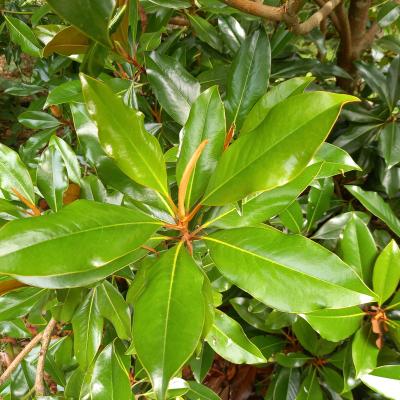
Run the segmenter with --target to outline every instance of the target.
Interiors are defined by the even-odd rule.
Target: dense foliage
[[[368,0],[298,2],[279,3],[247,0],[51,0],[43,1],[3,1],[0,34],[3,58],[0,164],[0,329],[1,360],[0,397],[6,399],[98,399],[281,400],[400,399],[400,252],[397,241],[400,236],[400,76],[400,6],[392,1],[372,3]]]

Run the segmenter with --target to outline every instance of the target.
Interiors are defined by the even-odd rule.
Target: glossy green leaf
[[[49,146],[54,146],[58,151],[61,155],[63,161],[66,168],[69,180],[79,185],[80,185],[81,173],[79,164],[78,159],[75,153],[68,143],[62,139],[55,135],[54,135],[49,142]]]
[[[159,102],[168,114],[177,122],[183,126],[186,122],[189,115],[191,106],[200,93],[200,85],[196,79],[186,71],[182,65],[173,58],[153,52],[150,57],[146,58],[146,70],[148,79]]]
[[[100,314],[96,304],[97,289],[94,287],[88,295],[83,303],[78,308],[72,320],[72,326],[74,333],[74,354],[80,366],[81,370],[85,371],[90,365],[94,359],[101,343],[103,327],[103,319]]]
[[[379,140],[379,149],[385,160],[388,168],[392,168],[392,167],[400,162],[400,124],[397,122],[391,122],[386,124],[380,133]]]
[[[333,342],[338,342],[345,339],[353,334],[360,326],[360,324],[366,314],[362,311],[358,306],[340,309],[332,309],[320,310],[305,314],[300,314],[312,327],[316,331],[324,338]]]
[[[6,191],[11,195],[15,196],[13,189],[17,190],[21,194],[32,203],[35,203],[35,197],[33,184],[29,173],[19,156],[15,151],[0,143],[0,188]]]
[[[209,371],[212,366],[215,357],[215,353],[208,344],[204,340],[202,349],[200,354],[195,354],[190,361],[190,367],[194,377],[198,383],[203,382]]]
[[[287,368],[298,368],[303,366],[313,358],[301,352],[290,352],[288,353],[277,353],[275,356],[275,361],[280,365]]]
[[[4,17],[11,36],[12,41],[21,46],[22,51],[31,56],[36,57],[40,57],[41,53],[40,45],[38,40],[33,32],[28,25],[21,20],[17,18],[8,15]]]
[[[55,147],[48,147],[42,154],[37,169],[36,181],[39,189],[51,209],[56,212],[62,208],[63,204],[63,195],[69,184],[64,163],[60,152]]]
[[[334,184],[332,178],[324,178],[314,183],[308,195],[307,214],[307,231],[312,230],[315,225],[328,209],[329,208],[334,189]]]
[[[186,194],[186,202],[188,207],[191,207],[200,197],[203,193],[223,151],[223,147],[225,138],[225,116],[223,104],[219,95],[218,88],[214,86],[201,94],[193,104],[187,121],[181,133],[181,145],[177,165],[177,179],[179,183],[185,169],[195,151],[202,142],[207,139],[209,141],[205,147],[192,173]]]
[[[283,368],[278,371],[277,378],[273,381],[268,390],[265,400],[295,400],[297,394],[300,387],[301,378],[299,370],[295,368]]]
[[[114,94],[111,89],[101,82],[87,76],[81,75],[84,96],[89,113],[99,128],[99,139],[106,153],[115,160],[119,168],[134,181],[157,190],[164,195],[168,195],[167,179],[163,154],[158,140],[147,132],[144,127],[144,118],[143,114],[126,106],[121,99]]]
[[[20,339],[21,338],[30,338],[31,334],[27,329],[24,323],[19,319],[14,320],[1,321],[0,324],[0,335],[3,337],[8,337]]]
[[[229,73],[226,99],[225,103],[227,112],[227,119],[228,125],[234,124],[239,130],[245,117],[254,105],[266,91],[268,86],[271,64],[270,44],[267,35],[263,29],[256,31],[244,41],[234,59]]]
[[[94,40],[99,42],[106,46],[111,46],[109,35],[109,26],[114,9],[116,4],[116,0],[102,0],[94,6],[91,0],[48,0],[48,3],[55,12],[61,17],[66,20],[88,36]]]
[[[170,380],[183,366],[188,360],[196,348],[201,336],[205,319],[205,306],[202,291],[203,275],[185,249],[180,244],[162,255],[149,269],[145,282],[144,290],[134,304],[134,311],[133,334],[135,347],[140,361],[150,376],[157,399],[163,400]]]
[[[31,288],[20,288],[0,296],[0,321],[5,321],[10,320],[21,317],[27,314],[31,309],[44,295],[47,291],[45,289]]]
[[[296,400],[323,400],[324,396],[321,388],[319,384],[318,379],[317,372],[315,368],[310,368],[309,373],[300,386],[299,391],[296,397]]]
[[[365,224],[368,224],[370,220],[370,216],[363,212],[358,211],[354,211],[341,214],[330,219],[321,226],[316,233],[311,237],[314,239],[328,239],[337,240],[341,236],[346,225],[353,215],[355,215],[361,219]]]
[[[129,307],[120,293],[110,282],[105,281],[97,287],[97,292],[96,303],[99,311],[102,317],[112,322],[119,338],[127,340],[131,337],[131,320]]]
[[[391,106],[390,101],[388,90],[385,77],[383,74],[375,65],[362,62],[357,64],[358,70],[368,85],[374,92],[378,94],[381,100],[385,102],[389,107]]]
[[[377,248],[373,237],[365,222],[355,214],[352,214],[345,226],[340,243],[341,258],[349,265],[353,266],[364,282],[370,285],[372,276],[372,267],[377,254]]]
[[[267,360],[271,358],[275,353],[282,351],[286,344],[285,340],[279,337],[270,335],[266,335],[264,336],[256,336],[251,338],[251,340],[259,349]]]
[[[51,105],[56,105],[73,102],[82,102],[82,91],[81,84],[79,80],[72,80],[62,83],[61,85],[57,86],[51,90],[46,100],[44,107]]]
[[[331,144],[325,142],[320,148],[315,155],[311,163],[323,163],[320,171],[318,175],[319,178],[324,178],[334,176],[340,174],[342,175],[346,172],[355,170],[357,171],[361,171],[361,169],[354,161],[347,152],[342,149]]]
[[[116,341],[114,341],[106,346],[99,355],[95,362],[91,378],[90,387],[90,398],[94,400],[130,400],[132,396],[129,377],[129,371],[130,357],[124,354],[124,350],[122,345]]]
[[[383,27],[387,27],[395,22],[400,16],[400,8],[398,4],[395,4],[397,3],[393,1],[390,1],[380,4],[380,6],[377,17],[378,22],[380,27],[385,28]]]
[[[195,14],[188,14],[191,25],[199,39],[206,43],[218,51],[222,52],[223,48],[223,44],[221,39],[216,29],[205,19]]]
[[[400,366],[396,365],[388,365],[386,366],[382,366],[375,369],[371,372],[361,377],[362,381],[369,387],[378,393],[384,396],[388,399],[395,400],[400,400],[400,382],[399,378],[400,374]]]
[[[366,209],[386,223],[389,228],[398,236],[400,236],[400,220],[396,216],[391,208],[376,192],[366,191],[357,186],[345,186],[354,197],[361,202],[361,203]]]
[[[304,220],[301,205],[295,200],[291,205],[284,210],[279,216],[280,219],[286,228],[288,228],[291,232],[296,233],[301,233],[304,222]]]
[[[151,3],[155,4],[155,5],[164,7],[176,9],[181,8],[186,8],[190,7],[190,2],[187,0],[147,0]]]
[[[393,293],[397,287],[400,280],[400,250],[397,244],[393,239],[391,242],[386,246],[378,257],[375,264],[373,272],[373,288],[375,292],[379,297],[379,304],[382,305]]]
[[[220,400],[220,398],[216,393],[206,386],[194,381],[190,381],[188,382],[190,390],[186,393],[186,395],[189,400]]]
[[[259,127],[250,135],[245,135],[236,140],[223,155],[220,160],[207,188],[205,196],[202,202],[207,205],[221,205],[238,200],[251,193],[263,190],[270,190],[276,187],[281,186],[292,180],[303,171],[329,133],[344,103],[356,100],[350,96],[321,92],[310,92],[291,97],[283,101],[272,109]]]
[[[271,109],[280,102],[291,96],[302,93],[304,90],[314,79],[313,77],[297,77],[285,81],[273,87],[259,99],[247,115],[242,127],[240,134],[243,135],[252,131],[258,127],[264,120]]]
[[[303,349],[304,349],[313,355],[318,357],[322,357],[333,352],[338,345],[337,343],[326,340],[324,338],[320,338],[308,322],[301,318],[297,318],[295,322],[292,325],[292,329],[296,337]]]
[[[51,115],[47,113],[39,111],[26,111],[19,115],[18,120],[21,124],[31,129],[50,129],[58,127],[61,123],[57,119]]]
[[[84,286],[104,278],[133,261],[140,255],[140,246],[145,243],[161,224],[153,220],[138,210],[84,200],[74,202],[55,214],[21,220],[11,221],[0,230],[0,273],[17,277],[21,281],[37,286],[55,288]],[[33,258],[36,263],[30,263]],[[81,249],[78,253],[77,248]]]
[[[55,53],[62,55],[67,56],[86,53],[89,49],[90,39],[85,35],[74,27],[72,26],[68,26],[56,33],[46,44],[43,50],[43,57],[47,57]]]
[[[225,359],[236,364],[257,364],[266,362],[266,360],[259,349],[249,340],[239,323],[220,311],[216,309],[214,324],[207,336],[206,340],[216,353]]]
[[[400,98],[400,83],[398,78],[400,71],[400,56],[398,55],[391,63],[387,77],[387,84],[389,92],[390,100],[393,109],[396,105],[396,103]],[[400,7],[397,8],[400,10]]]
[[[225,17],[221,16],[218,20],[218,26],[221,33],[222,39],[230,51],[234,54],[239,50],[242,44],[246,37],[246,33],[239,21],[230,15]]]
[[[375,342],[376,340],[376,335],[373,333],[370,325],[366,324],[356,332],[352,344],[352,357],[356,372],[356,376],[359,377],[373,370],[377,365],[377,359],[379,350]]]
[[[211,257],[222,274],[240,288],[250,294],[258,300],[281,311],[303,313],[325,308],[341,308],[364,303],[373,300],[374,295],[362,282],[352,269],[344,263],[335,255],[319,245],[304,237],[286,235],[276,229],[267,227],[258,227],[241,228],[216,232],[205,238]],[[252,273],[248,274],[249,269]]]
[[[318,174],[321,169],[321,164],[314,164],[307,168],[296,178],[290,182],[280,187],[265,192],[257,193],[248,197],[242,201],[242,215],[238,214],[236,209],[233,205],[229,205],[219,208],[213,208],[208,220],[204,226],[213,226],[226,229],[244,226],[250,226],[265,221],[282,212],[307,188]]]

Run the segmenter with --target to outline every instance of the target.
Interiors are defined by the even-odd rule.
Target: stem
[[[23,203],[32,211],[35,216],[39,216],[41,215],[41,211],[31,202],[27,199],[20,193],[14,188],[12,188],[13,193],[17,196],[19,200]]]
[[[45,360],[51,337],[51,335],[54,329],[56,324],[56,319],[52,318],[43,332],[42,339],[42,346],[39,355],[38,359],[36,376],[35,383],[35,391],[37,396],[45,396],[44,376]]]
[[[0,385],[1,385],[10,378],[11,375],[21,362],[30,352],[41,340],[43,336],[43,332],[41,332],[32,339],[21,351],[15,358],[6,370],[0,377]]]

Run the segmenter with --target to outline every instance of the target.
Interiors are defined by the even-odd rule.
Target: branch
[[[308,33],[315,28],[319,26],[322,21],[333,12],[333,11],[341,2],[341,0],[330,0],[321,8],[304,22],[298,25],[294,25],[292,29],[293,32],[299,35],[304,35]]]
[[[184,17],[180,16],[177,16],[173,17],[169,20],[168,24],[179,26],[190,26],[190,24],[189,20]]]
[[[43,332],[42,341],[42,346],[39,355],[38,359],[36,375],[35,384],[35,391],[37,397],[44,396],[45,394],[44,379],[44,374],[45,362],[46,356],[52,333],[54,329],[56,324],[56,320],[52,318]]]
[[[30,352],[41,340],[43,336],[43,332],[41,332],[32,339],[22,350],[15,358],[3,374],[1,375],[0,380],[0,385],[1,385],[10,378],[10,377],[13,372],[21,362]]]
[[[284,7],[276,7],[265,5],[261,3],[248,0],[223,0],[224,3],[245,13],[260,17],[274,21],[281,21],[285,12]]]
[[[337,15],[337,11],[343,3],[342,1],[338,7],[336,7],[335,12],[331,13],[329,16],[337,32],[340,33],[341,31],[341,27],[340,23],[339,18]],[[325,1],[323,0],[314,0],[321,8],[325,5]]]

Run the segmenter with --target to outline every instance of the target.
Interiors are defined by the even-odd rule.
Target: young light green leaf
[[[291,97],[279,103],[269,112],[264,120],[252,134],[241,137],[234,142],[222,156],[214,173],[211,178],[202,203],[208,205],[221,205],[236,201],[254,192],[272,189],[290,182],[304,170],[329,133],[344,103],[357,100],[351,96],[322,92],[310,92]],[[292,158],[295,152],[297,157]]]
[[[96,303],[99,311],[102,317],[110,321],[113,325],[120,339],[128,340],[131,336],[131,320],[129,307],[120,293],[111,283],[105,280],[102,284],[97,287]]]
[[[17,277],[20,281],[37,286],[53,288],[84,286],[102,279],[132,262],[143,252],[140,248],[161,225],[143,213],[137,210],[108,204],[103,204],[85,200],[77,200],[57,213],[29,219],[11,221],[0,230],[0,273]],[[32,263],[33,258],[36,262]]]
[[[379,297],[379,304],[382,305],[394,292],[400,280],[400,250],[397,244],[393,239],[383,250],[377,259],[373,271],[373,288],[375,292]]]
[[[168,195],[168,188],[165,164],[162,151],[158,140],[147,132],[144,127],[144,118],[143,114],[126,106],[121,99],[117,97],[109,87],[97,80],[81,74],[81,78],[84,96],[89,113],[98,126],[100,142],[106,153],[115,160],[119,168],[134,181],[154,189],[166,196]]]
[[[301,205],[295,200],[291,205],[284,210],[279,216],[280,219],[286,228],[288,228],[291,232],[296,233],[301,233],[304,222],[304,220]]]
[[[232,282],[258,300],[281,311],[300,313],[305,313],[325,308],[338,308],[361,304],[374,299],[374,294],[365,285],[351,268],[345,264],[335,255],[314,242],[304,237],[286,235],[275,229],[267,226],[242,228],[216,232],[204,238],[210,251],[211,257],[222,274]],[[319,267],[324,264],[324,268]],[[252,273],[248,274],[249,269]]]
[[[312,327],[316,331],[325,339],[335,342],[341,341],[352,335],[360,326],[360,324],[366,314],[358,307],[353,307],[338,309],[330,309],[320,310],[305,314],[300,314]]]
[[[206,386],[199,383],[195,381],[188,381],[189,386],[189,390],[186,394],[189,400],[221,400],[219,396],[216,393]]]
[[[62,83],[61,85],[57,86],[51,90],[46,100],[44,107],[45,108],[51,105],[56,105],[73,102],[82,102],[82,88],[81,84],[79,80],[73,80]]]
[[[72,320],[72,325],[74,333],[74,354],[79,363],[80,368],[84,371],[88,368],[94,359],[101,343],[103,327],[103,320],[96,305],[97,288],[93,288],[84,301],[77,310]]]
[[[179,183],[184,171],[192,156],[200,144],[208,138],[208,142],[203,151],[192,173],[186,194],[186,202],[189,209],[200,197],[203,193],[223,151],[225,135],[225,114],[223,104],[219,95],[218,88],[214,86],[201,94],[193,104],[187,121],[181,133],[181,145],[177,165],[177,179]]]
[[[267,35],[263,29],[259,29],[254,32],[252,36],[248,37],[243,43],[235,57],[231,67],[228,80],[226,100],[227,120],[229,127],[232,123],[240,130],[242,124],[245,117],[254,105],[266,91],[268,86],[271,64],[270,44]]]
[[[370,285],[372,276],[372,267],[377,254],[377,248],[373,237],[367,226],[360,217],[353,213],[345,226],[340,242],[340,246],[341,258],[349,265],[353,266],[364,282]]]
[[[216,309],[214,324],[207,336],[206,339],[209,344],[220,356],[229,361],[236,364],[257,364],[266,362],[266,361],[260,350],[249,340],[239,323],[220,311]]]
[[[387,224],[388,227],[398,236],[400,236],[400,220],[396,216],[390,206],[380,197],[378,193],[369,191],[365,191],[357,186],[345,186],[348,191],[358,200],[359,200],[364,207]]]
[[[14,189],[32,203],[35,203],[34,187],[29,173],[19,156],[15,151],[0,143],[0,188],[4,190],[10,194],[11,198],[15,198]]]
[[[21,20],[17,18],[7,15],[9,16],[4,15],[5,20],[12,39],[15,43],[21,46],[22,51],[31,56],[36,57],[40,57],[41,55],[40,43],[33,32],[28,25]]]
[[[164,400],[169,381],[183,367],[195,350],[201,337],[205,319],[205,303],[202,292],[203,280],[203,275],[185,249],[180,244],[162,255],[157,262],[150,266],[146,279],[144,290],[135,302],[134,310],[133,334],[135,347],[139,360],[150,376],[157,399]]]
[[[36,182],[39,189],[51,209],[56,212],[62,208],[63,204],[63,196],[66,189],[68,188],[69,184],[66,170],[61,153],[54,146],[49,147],[42,153],[40,161],[37,168]]]

